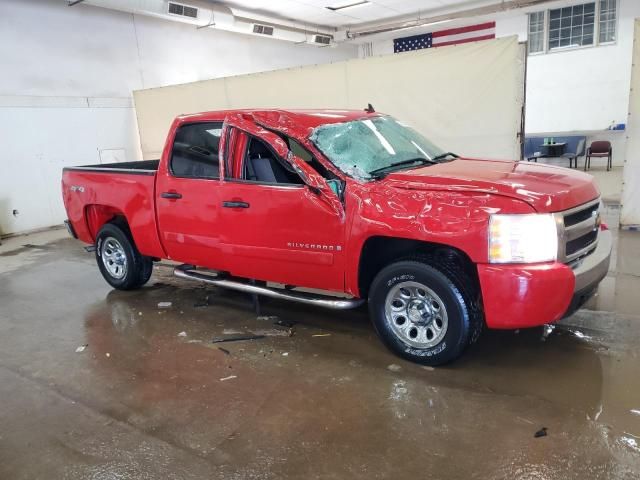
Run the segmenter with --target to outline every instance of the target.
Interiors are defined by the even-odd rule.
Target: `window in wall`
[[[599,36],[599,43],[603,43],[614,42],[616,39],[616,0],[600,0]]]
[[[570,48],[574,48],[616,42],[616,16],[617,0],[599,0],[543,11],[530,13],[528,17],[528,53],[538,53]]]
[[[584,46],[587,45],[593,45],[594,41],[595,13],[595,3],[584,4],[550,10],[549,13],[549,34],[548,45],[549,51],[558,48]]]
[[[535,12],[529,14],[528,41],[528,49],[529,53],[536,53],[544,51],[544,23],[545,11]]]
[[[219,162],[218,151],[222,125],[221,121],[212,123],[200,123],[185,125],[178,130],[175,136],[170,165],[171,173],[178,177],[201,178],[219,178]]]

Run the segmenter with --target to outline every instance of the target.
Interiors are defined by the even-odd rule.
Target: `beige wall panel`
[[[170,126],[174,118],[181,114],[229,108],[225,88],[225,79],[210,80],[174,86],[136,91],[134,93],[134,98],[143,159],[159,158]]]
[[[513,159],[519,157],[518,134],[523,97],[523,49],[515,36],[495,40],[343,62],[267,72],[134,92],[144,158],[157,158],[172,118],[178,114],[230,108],[349,108],[362,109],[370,102],[379,111],[391,114],[406,121],[445,149],[466,155]]]
[[[346,62],[288,69],[243,76],[228,77],[226,85],[229,102],[232,108],[343,108],[349,103],[346,94]]]
[[[520,126],[520,110],[523,100],[523,50],[514,37],[501,39],[378,57],[365,60],[348,62],[348,81],[350,106],[360,108],[370,101],[376,109],[403,119],[444,149],[465,155],[515,159],[520,157],[517,136]]]

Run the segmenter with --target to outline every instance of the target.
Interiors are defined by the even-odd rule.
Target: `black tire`
[[[152,275],[153,271],[153,261],[150,257],[141,256],[143,262],[143,266],[138,285],[138,288],[146,284],[150,279]]]
[[[112,222],[104,225],[100,230],[97,236],[95,253],[98,266],[105,280],[113,287],[120,290],[131,290],[139,288],[150,279],[153,268],[153,261],[148,257],[142,256],[138,251],[127,228],[118,223]],[[103,259],[103,252],[106,257]]]
[[[395,353],[408,360],[425,365],[441,365],[457,359],[469,345],[477,340],[484,322],[479,301],[478,289],[470,278],[458,265],[440,261],[436,257],[415,259],[399,261],[387,266],[378,273],[371,285],[369,292],[369,313],[375,328],[383,343]],[[420,309],[420,301],[439,305],[437,309],[429,307]],[[420,311],[427,312],[426,317],[418,315]],[[421,285],[427,288],[420,293],[421,288],[414,285]],[[416,337],[412,344],[411,336],[415,333]],[[428,339],[429,328],[433,337]],[[402,290],[412,296],[403,295]],[[436,331],[437,323],[442,326]],[[391,301],[387,305],[387,296]],[[428,342],[437,342],[431,346]],[[406,307],[401,306],[404,301]]]

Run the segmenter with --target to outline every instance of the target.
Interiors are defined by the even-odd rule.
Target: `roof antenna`
[[[367,113],[375,113],[375,110],[371,103],[368,103],[367,107],[363,110]]]

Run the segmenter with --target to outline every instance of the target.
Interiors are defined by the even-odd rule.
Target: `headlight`
[[[509,215],[495,214],[490,216],[489,229],[489,262],[494,263],[531,263],[553,261],[557,259],[558,237],[556,222],[553,214],[531,214]]]

